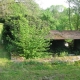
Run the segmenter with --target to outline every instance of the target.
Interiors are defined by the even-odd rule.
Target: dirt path
[[[63,57],[55,57],[49,58],[37,59],[29,59],[33,61],[44,62],[52,62],[59,61],[68,62],[72,62],[79,61],[80,60],[80,56],[67,56]]]

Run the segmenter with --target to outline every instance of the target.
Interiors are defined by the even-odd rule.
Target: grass
[[[0,59],[10,59],[10,56],[9,55],[4,48],[4,47],[1,43],[0,45]]]
[[[77,62],[73,64],[61,63],[56,63],[42,62],[35,61],[29,60],[27,60],[23,62],[12,62],[9,60],[5,60],[5,58],[1,64],[0,62],[0,80],[43,80],[44,77],[45,79],[45,77],[49,79],[50,80],[80,80],[80,74],[79,76],[80,72],[80,62]],[[47,80],[46,78],[45,80]]]
[[[51,62],[48,58],[47,58],[43,60],[44,59],[40,59],[32,60],[34,59],[30,60],[32,59],[29,60],[29,59],[23,62],[12,62],[11,59],[10,61],[6,52],[2,46],[1,44],[0,47],[1,45],[0,52],[0,80],[80,80],[80,74],[79,76],[80,72],[80,61],[77,61],[72,64],[70,63],[65,63],[61,61],[59,61],[60,59],[56,61],[55,62],[53,58]],[[46,78],[48,79],[43,79]]]
[[[1,34],[3,29],[3,25],[4,24],[0,23],[0,61],[6,60],[9,59],[9,55],[8,54],[4,48],[4,47],[1,42]]]

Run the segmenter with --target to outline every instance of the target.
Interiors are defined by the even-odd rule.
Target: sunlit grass
[[[80,80],[80,75],[79,77],[80,71],[80,62],[75,62],[77,63],[76,64],[78,63],[78,65],[73,64],[68,65],[63,63],[60,63],[62,64],[55,62],[58,64],[54,64],[50,62],[41,62],[29,60],[27,60],[23,62],[12,62],[5,59],[0,59],[0,65],[4,65],[2,66],[0,66],[0,80],[43,80],[43,78],[48,78],[50,80],[77,80],[75,79]]]
[[[0,23],[0,41],[1,39],[1,34],[3,29],[3,25],[4,24]]]
[[[0,63],[2,64],[5,63],[8,58],[9,60],[9,55],[8,54],[4,48],[4,47],[1,42],[2,31],[3,29],[3,25],[4,24],[0,23]],[[3,63],[2,63],[2,62],[3,62]]]
[[[4,46],[0,44],[0,58],[9,58],[9,56],[7,52],[4,48]]]
[[[1,32],[3,28],[3,24],[1,22],[0,25],[0,35],[1,33]]]
[[[5,66],[7,62],[8,62],[10,61],[6,58],[0,58],[0,66]]]
[[[0,25],[0,66],[4,66],[8,63],[6,62],[9,62],[9,56],[5,49],[4,48],[4,47],[1,42],[1,37],[3,28],[3,24],[1,22]]]

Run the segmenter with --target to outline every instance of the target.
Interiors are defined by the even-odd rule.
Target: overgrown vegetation
[[[48,52],[47,52],[50,45],[50,40],[45,38],[46,35],[50,33],[48,32],[51,30],[60,30],[58,31],[67,30],[79,30],[79,25],[80,27],[79,20],[79,10],[80,8],[78,3],[80,3],[80,1],[68,0],[69,8],[65,8],[64,6],[60,5],[55,6],[53,5],[45,10],[41,9],[40,8],[38,4],[36,4],[34,0],[30,0],[18,1],[17,2],[13,0],[2,0],[0,4],[0,22],[2,22],[4,26],[2,34],[2,39],[6,48],[9,53],[14,53],[21,56],[26,56],[24,57],[28,58],[45,57],[43,56],[47,55]],[[56,52],[57,55],[63,56],[68,54],[68,51],[64,49],[58,49]],[[73,42],[71,41],[73,40],[66,40],[66,42],[71,43]],[[71,4],[74,4],[75,7],[70,7]],[[76,11],[75,9],[77,9],[77,13]],[[4,5],[4,10],[3,8]],[[74,44],[70,44],[72,45]]]
[[[15,19],[10,18],[5,21],[3,31],[3,36],[4,44],[5,44],[8,51],[9,52],[16,52],[27,58],[31,58],[40,57],[44,55],[47,48],[48,48],[49,44],[49,40],[45,39],[45,37],[48,33],[49,32],[47,28],[42,28],[44,29],[37,28],[33,26],[30,27],[28,24],[28,22],[26,18],[21,16],[18,16],[17,19],[13,18]]]

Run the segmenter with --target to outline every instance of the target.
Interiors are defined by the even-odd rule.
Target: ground
[[[73,63],[65,63],[61,61],[57,61],[53,62],[55,61],[49,62],[42,62],[35,60],[37,61],[31,60],[27,60],[23,62],[13,62],[9,60],[2,58],[4,59],[0,59],[0,80],[80,80],[80,74],[79,76],[80,72],[80,61]]]

